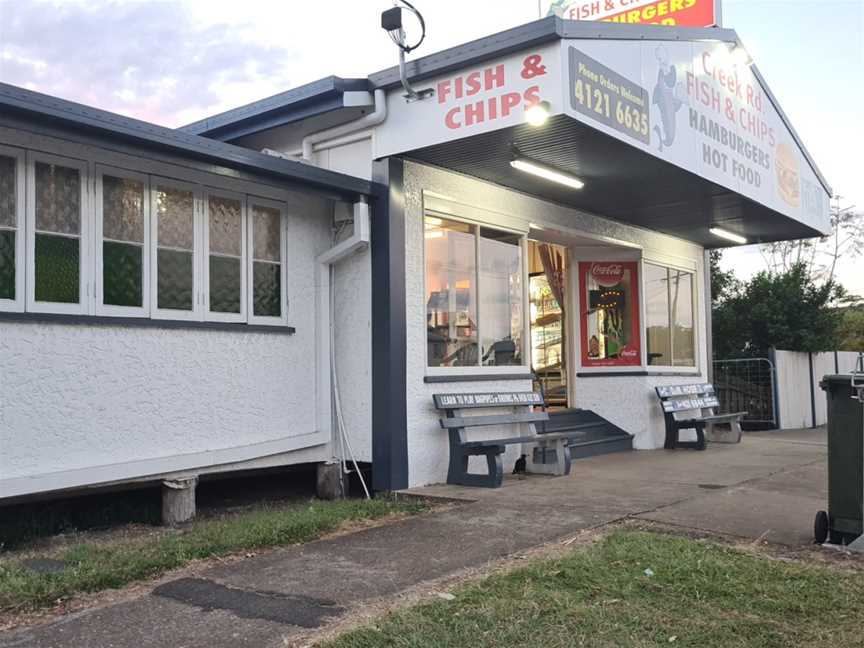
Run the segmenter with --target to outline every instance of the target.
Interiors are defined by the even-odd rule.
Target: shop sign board
[[[564,40],[562,55],[568,61],[564,109],[567,114],[640,149],[719,184],[823,232],[829,231],[829,196],[768,95],[748,64],[738,63],[726,43],[665,41],[643,42]]]
[[[374,134],[374,157],[381,158],[525,123],[525,109],[540,101],[550,102],[552,116],[563,113],[646,152],[762,204],[819,231],[829,233],[829,195],[758,78],[747,64],[736,62],[728,43],[709,41],[566,40],[486,62],[417,84],[417,89],[431,88],[435,95],[420,101],[407,102],[401,87],[388,92],[388,117]]]
[[[566,20],[600,21],[627,24],[649,24],[671,26],[698,27],[709,27],[719,25],[720,21],[719,0],[556,0],[550,4],[549,15],[557,15]]]
[[[445,75],[417,85],[417,89],[432,88],[434,95],[422,101],[407,102],[401,89],[388,93],[388,119],[376,130],[374,144],[376,158],[394,154],[525,123],[525,109],[541,101],[548,101],[553,107],[553,112],[561,113],[562,96],[560,47],[555,43]]]

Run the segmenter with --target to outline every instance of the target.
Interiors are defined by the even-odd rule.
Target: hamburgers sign
[[[719,25],[719,0],[553,0],[549,10],[549,15],[556,15],[568,20],[580,20],[613,22],[627,24],[651,24],[671,26],[704,27]]]

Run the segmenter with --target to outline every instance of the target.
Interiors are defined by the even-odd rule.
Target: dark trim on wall
[[[606,378],[613,377],[679,377],[702,378],[702,373],[671,372],[649,371],[604,371],[602,372],[579,372],[575,375],[579,378],[589,378],[602,377]]]
[[[518,380],[532,380],[533,376],[529,373],[517,374],[518,373],[509,374],[498,374],[491,373],[487,374],[451,375],[430,375],[424,376],[424,383],[442,383],[465,382],[493,381],[497,380],[501,381]]]
[[[714,380],[713,359],[713,303],[711,275],[710,250],[703,250],[703,268],[705,304],[706,343],[707,361],[706,371],[708,382],[713,383]]]
[[[811,427],[815,428],[817,425],[816,420],[815,389],[814,380],[815,382],[814,371],[813,352],[808,352],[809,374],[810,399],[811,413]]]
[[[206,330],[227,331],[241,333],[265,333],[285,335],[292,335],[297,331],[293,326],[251,324],[224,322],[154,319],[142,317],[122,317],[69,314],[36,313],[30,312],[0,312],[0,322],[29,322],[85,326],[139,328],[184,330]]]
[[[373,489],[377,491],[393,491],[408,488],[407,411],[406,266],[406,224],[403,187],[404,165],[401,159],[387,158],[374,164],[373,172],[376,182],[385,186],[374,196],[371,215],[372,315],[372,429]]]

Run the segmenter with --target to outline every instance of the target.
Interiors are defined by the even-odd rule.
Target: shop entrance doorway
[[[568,356],[570,340],[569,329],[571,325],[567,306],[568,266],[567,249],[562,246],[529,239],[528,247],[530,344],[531,348],[531,365],[535,378],[535,388],[543,394],[547,407],[553,410],[567,408],[569,404]]]

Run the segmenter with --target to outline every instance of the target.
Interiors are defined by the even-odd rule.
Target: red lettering
[[[496,98],[492,98],[488,99],[488,119],[491,120],[497,119],[498,115],[498,109],[497,111],[498,106]]]
[[[464,108],[464,120],[465,126],[471,126],[477,123],[482,123],[485,119],[485,111],[484,109],[485,105],[483,101],[472,104],[467,104]]]
[[[539,86],[534,85],[526,89],[524,93],[525,107],[526,109],[530,107],[540,103],[540,96],[539,94],[540,90]]]
[[[503,64],[500,64],[495,67],[486,69],[484,75],[484,89],[488,91],[496,87],[503,87],[505,83],[505,69]]]
[[[447,112],[445,116],[445,125],[450,129],[457,129],[461,127],[461,125],[456,119],[456,118],[460,111],[460,107],[454,107]]]
[[[513,109],[520,104],[522,98],[520,94],[515,92],[509,92],[501,96],[501,117],[507,117]]]
[[[437,86],[437,90],[436,94],[438,99],[438,104],[445,103],[450,92],[450,83],[449,79],[444,81],[440,81]]]
[[[481,89],[480,76],[480,72],[472,72],[466,77],[467,91],[467,96],[472,96],[478,93]]]

